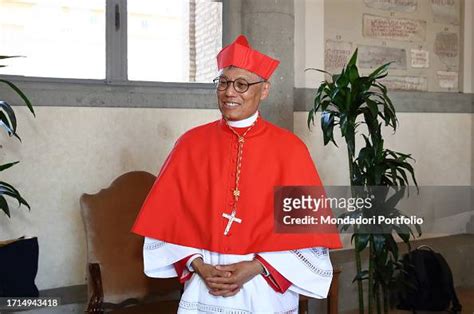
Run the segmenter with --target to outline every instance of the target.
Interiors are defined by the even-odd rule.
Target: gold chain
[[[239,135],[228,123],[227,125],[232,132],[237,136],[238,140],[238,148],[237,161],[236,170],[235,183],[235,187],[233,191],[234,200],[233,209],[236,210],[237,203],[240,196],[239,184],[240,178],[241,168],[242,162],[243,148],[245,140],[245,137],[247,134],[252,128],[255,125],[256,121],[241,135]]]

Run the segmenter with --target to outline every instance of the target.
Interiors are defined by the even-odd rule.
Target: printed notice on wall
[[[417,0],[364,0],[365,4],[369,7],[371,8],[390,11],[407,12],[414,12],[417,8]]]
[[[431,5],[434,18],[434,21],[438,23],[460,25],[460,4],[459,0],[431,0]],[[467,1],[473,1],[469,0]]]
[[[352,43],[339,41],[327,40],[325,48],[325,70],[332,73],[340,71],[348,62],[352,53]]]
[[[457,89],[458,87],[458,72],[438,71],[437,70],[437,74],[439,85],[442,88],[453,89]]]
[[[406,69],[406,53],[405,49],[387,47],[369,46],[365,46],[361,45],[359,48],[358,60],[360,68],[376,68],[384,64],[391,62],[389,69]]]
[[[436,34],[436,38],[434,44],[434,52],[440,59],[443,63],[449,66],[457,66],[457,57],[459,52],[458,49],[458,34],[456,33],[445,32],[441,32]]]
[[[344,41],[352,42],[352,52],[358,47],[358,57],[357,64],[363,75],[368,74],[380,66],[389,63],[388,74],[385,83],[391,90],[446,92],[458,92],[462,83],[463,33],[470,31],[463,30],[464,4],[474,2],[474,0],[326,0],[324,7],[325,40]],[[326,65],[339,71],[351,56],[326,43]]]
[[[384,17],[364,14],[363,19],[363,34],[365,37],[389,39],[390,40],[417,41],[424,41],[426,37],[426,21]]]
[[[410,50],[411,58],[411,67],[416,68],[428,68],[429,66],[429,51],[425,50],[417,49],[412,49]]]
[[[427,91],[427,80],[425,77],[405,76],[388,76],[381,81],[388,89],[397,90],[420,91]]]

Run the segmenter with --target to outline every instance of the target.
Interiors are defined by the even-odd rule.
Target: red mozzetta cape
[[[273,251],[280,251],[319,246],[334,248],[342,247],[338,233],[322,233],[278,234],[273,231],[273,190],[275,186],[298,185],[321,185],[321,181],[305,144],[289,131],[279,128],[259,118],[253,128],[247,133],[243,151],[239,189],[240,193],[236,217],[242,219],[242,223],[233,223],[228,236],[223,234],[228,221],[221,214],[231,212],[238,149],[237,144],[237,136],[231,132],[223,119],[192,129],[179,138],[175,146],[165,162],[149,194],[146,199],[134,225],[132,231],[138,234],[171,243],[227,254],[244,254]]]

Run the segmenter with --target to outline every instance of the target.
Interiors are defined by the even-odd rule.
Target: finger
[[[234,284],[236,280],[235,281],[235,277],[230,277],[226,278],[222,277],[210,277],[205,279],[207,280],[205,281],[214,283],[229,284]]]
[[[227,284],[213,283],[209,283],[208,281],[207,286],[212,290],[233,290],[239,287],[237,284]]]
[[[230,297],[235,295],[240,291],[240,287],[238,288],[228,292],[223,293],[222,296],[225,297]]]
[[[217,269],[212,272],[213,277],[229,277],[233,274],[232,273],[228,271],[224,271],[218,270]]]
[[[232,264],[228,265],[217,265],[216,268],[217,270],[224,271],[232,272],[236,270],[236,266]]]
[[[226,293],[228,292],[225,290],[211,289],[207,291],[209,292],[209,294],[216,296],[221,296]]]
[[[210,291],[209,289],[209,294],[216,296],[224,296],[224,295],[229,293],[234,290],[227,290],[211,289]]]

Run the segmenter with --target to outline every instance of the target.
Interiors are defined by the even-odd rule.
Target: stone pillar
[[[234,5],[240,5],[241,15],[241,25],[242,33],[247,36],[251,45],[257,49],[277,59],[281,62],[278,68],[275,72],[270,80],[272,84],[270,95],[262,104],[260,108],[263,116],[271,122],[287,129],[293,132],[293,110],[294,88],[294,2],[287,0],[239,0]],[[236,34],[230,34],[233,36],[232,41]]]
[[[231,43],[236,37],[242,33],[242,14],[241,10],[242,4],[242,0],[223,0],[223,47]]]

